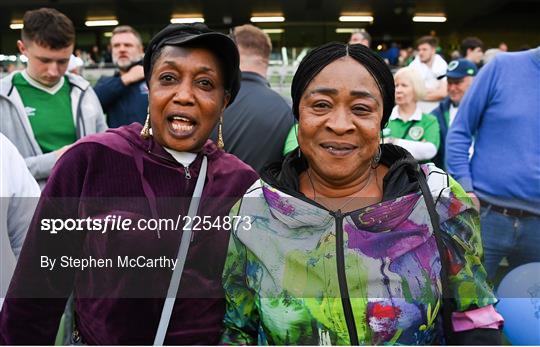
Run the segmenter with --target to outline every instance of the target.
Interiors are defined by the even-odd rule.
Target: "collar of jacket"
[[[415,170],[419,170],[419,165],[409,152],[402,148],[391,144],[384,144],[380,146],[382,150],[380,163],[390,168],[383,180],[383,201],[389,200],[415,192],[419,191],[419,185],[415,175]],[[266,183],[289,195],[314,203],[299,191],[299,178],[301,173],[307,169],[308,165],[307,161],[303,155],[299,155],[300,150],[297,148],[286,156],[282,162],[272,164],[264,168],[261,177]]]
[[[84,91],[90,87],[90,83],[86,80],[80,76],[70,73],[66,73],[66,77],[68,77],[68,81],[71,85],[76,87]],[[13,86],[13,82],[12,81],[15,74],[20,72],[19,71],[15,71],[0,80],[0,94],[7,96],[9,95]]]
[[[138,123],[134,123],[129,125],[117,128],[108,129],[105,134],[115,134],[125,139],[134,147],[138,148],[145,153],[164,163],[168,163],[171,167],[178,167],[182,165],[176,161],[169,152],[168,152],[151,137],[144,139],[140,136],[142,125]],[[207,140],[198,154],[197,152],[197,159],[189,166],[192,168],[198,167],[198,163],[202,157],[202,155],[207,156],[210,161],[216,160],[224,154],[223,150],[219,150],[215,144],[211,140]],[[98,136],[106,140],[104,141],[114,141],[114,136],[102,135]],[[91,135],[92,138],[97,135]]]

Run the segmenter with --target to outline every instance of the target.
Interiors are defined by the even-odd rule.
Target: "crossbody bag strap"
[[[165,337],[167,331],[177,294],[191,239],[193,231],[191,230],[191,226],[184,228],[177,256],[177,265],[174,269],[165,300],[159,324],[153,345],[155,346],[159,346],[163,345]],[[199,174],[189,208],[188,215],[191,221],[197,215],[200,199],[201,198],[207,171],[207,157],[204,156]]]
[[[454,305],[453,299],[453,295],[450,289],[449,276],[449,269],[448,258],[445,244],[444,244],[442,232],[440,228],[440,222],[439,215],[436,210],[435,204],[424,174],[419,165],[415,171],[426,205],[430,218],[436,243],[440,258],[441,266],[441,271],[440,273],[442,289],[442,307],[443,321],[446,344],[451,344],[453,331],[452,326],[451,317]]]

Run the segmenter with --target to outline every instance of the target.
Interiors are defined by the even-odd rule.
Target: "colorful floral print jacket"
[[[440,275],[441,263],[426,204],[420,190],[347,213],[329,211],[300,194],[289,194],[270,184],[263,176],[236,206],[234,212],[240,216],[250,216],[251,224],[240,224],[231,236],[223,278],[227,304],[222,344],[323,345],[346,345],[352,342],[351,334],[356,334],[359,344],[422,344],[441,343],[443,332],[441,321],[442,287]],[[449,284],[457,312],[492,305],[496,300],[486,281],[486,274],[480,260],[482,253],[478,215],[461,187],[448,175],[432,165],[422,165],[439,215],[443,239],[449,255]]]

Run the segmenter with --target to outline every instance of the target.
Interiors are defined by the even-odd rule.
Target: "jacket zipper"
[[[86,91],[81,90],[81,92],[77,103],[76,116],[75,114],[76,122],[76,134],[78,138],[79,139],[87,135],[86,132],[86,128],[82,120],[82,102],[84,95]],[[71,92],[70,94],[70,99],[71,97]],[[81,124],[82,126],[82,131],[81,128]]]
[[[340,209],[333,214],[336,221],[336,257],[338,278],[341,300],[346,322],[351,345],[359,345],[358,336],[351,304],[347,282],[345,268],[344,236],[343,233],[343,220],[344,216]]]
[[[189,166],[184,166],[185,176],[186,179],[189,180],[191,179],[191,175],[189,170]]]
[[[177,162],[165,157],[158,154],[153,153],[150,149],[147,149],[146,152],[147,154],[165,161],[176,166],[179,166],[183,168],[184,170],[185,178],[189,180],[192,178],[189,167],[191,165],[185,166]],[[195,161],[197,160],[196,158]]]

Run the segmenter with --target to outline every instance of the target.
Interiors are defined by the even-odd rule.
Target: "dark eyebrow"
[[[307,93],[306,94],[306,98],[308,95],[319,94],[325,94],[334,95],[338,94],[338,93],[337,89],[330,88],[326,87],[319,87],[321,88],[316,88],[312,90],[311,90]]]
[[[378,106],[379,104],[379,102],[375,96],[370,93],[366,91],[360,91],[354,90],[350,92],[350,94],[351,96],[363,98],[367,98],[371,99],[377,103]]]
[[[37,56],[37,60],[38,59],[42,61],[49,61],[64,62],[69,61],[69,58],[57,59],[48,58],[48,57]]]
[[[201,72],[212,72],[216,73],[216,70],[204,65],[198,68]],[[175,68],[178,68],[178,64],[173,60],[167,60],[162,63],[168,65],[169,65]]]
[[[306,96],[320,93],[321,94],[334,95],[338,94],[338,93],[337,89],[325,87],[320,87],[322,88],[316,88],[306,93]],[[376,97],[372,94],[366,91],[352,90],[350,93],[351,96],[356,97],[363,98],[367,98],[371,99],[377,103],[377,105],[380,105],[379,102]]]
[[[206,72],[216,72],[215,70],[211,68],[206,66],[202,66],[200,69],[201,71]]]
[[[163,61],[163,64],[169,65],[173,67],[177,67],[177,65],[175,61],[169,60],[165,60],[167,61]]]

